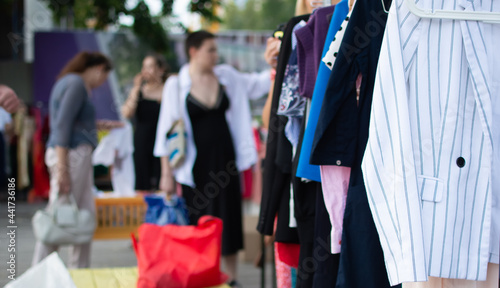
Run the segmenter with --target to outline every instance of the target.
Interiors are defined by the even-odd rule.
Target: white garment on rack
[[[112,129],[109,134],[102,139],[93,154],[93,165],[99,165],[109,166],[113,165],[111,176],[112,184],[114,192],[114,196],[135,196],[135,176],[133,156],[134,149],[133,142],[133,130],[131,124],[127,122],[124,127]]]
[[[500,67],[497,54],[500,36],[499,30],[492,24],[469,21],[421,19],[410,13],[402,0],[392,2],[380,56],[374,91],[368,142],[362,166],[370,206],[380,239],[391,286],[403,282],[426,281],[428,276],[482,281],[486,279],[488,262],[499,263],[499,214],[500,197],[499,176],[491,174],[498,164],[493,159],[497,158],[500,139],[497,126],[500,121],[498,78]],[[420,0],[418,5],[424,8],[475,11],[500,11],[500,1],[494,0]]]

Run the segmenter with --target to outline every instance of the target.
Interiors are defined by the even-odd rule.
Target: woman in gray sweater
[[[90,99],[92,89],[99,87],[105,82],[112,67],[109,59],[100,53],[92,52],[81,52],[72,58],[62,70],[51,92],[49,108],[50,118],[50,132],[45,159],[46,164],[49,168],[51,185],[48,208],[52,206],[57,202],[67,202],[69,193],[74,197],[79,209],[84,209],[95,213],[95,205],[92,192],[93,178],[92,153],[97,144],[97,128],[112,128],[99,126],[110,126],[108,122],[102,124],[96,123],[94,107]],[[70,251],[69,268],[84,268],[90,266],[90,242],[82,245],[74,245]],[[51,253],[58,250],[57,246],[46,245],[38,240],[36,244],[32,264],[35,265]]]

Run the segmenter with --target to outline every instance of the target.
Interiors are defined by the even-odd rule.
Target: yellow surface
[[[72,278],[75,283],[77,288],[135,288],[136,286],[138,276],[137,267],[133,267],[129,268],[112,268],[90,269],[75,269],[69,271]],[[227,284],[209,288],[230,288]]]
[[[103,138],[109,134],[111,132],[108,130],[98,130],[97,134],[98,140],[99,143],[102,139]]]
[[[95,198],[97,227],[94,235],[94,239],[130,239],[130,234],[132,233],[136,234],[139,227],[143,222],[147,208],[147,205],[142,196],[136,197],[110,198]]]

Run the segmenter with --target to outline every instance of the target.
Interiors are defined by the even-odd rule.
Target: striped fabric
[[[493,64],[494,42],[500,40],[500,34],[495,25],[472,21],[422,19],[411,14],[402,0],[395,0],[392,4],[380,56],[373,99],[368,142],[362,166],[370,206],[381,242],[391,285],[404,282],[426,281],[428,276],[482,281],[486,279],[488,262],[499,263],[499,218],[500,192],[494,178],[500,175],[492,175],[493,156],[498,156],[499,138],[494,125],[500,121],[499,113],[492,109],[499,95],[497,80],[500,74],[500,63]],[[500,11],[500,0],[417,0],[417,5],[427,8],[474,11]]]

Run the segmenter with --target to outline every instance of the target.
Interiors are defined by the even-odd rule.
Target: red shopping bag
[[[138,288],[200,288],[220,285],[226,282],[228,277],[220,271],[221,244],[222,238],[222,219],[210,216],[204,216],[199,219],[197,226],[184,226],[170,225],[160,226],[152,224],[142,224],[139,229],[139,242],[132,236],[133,243],[138,261]]]

